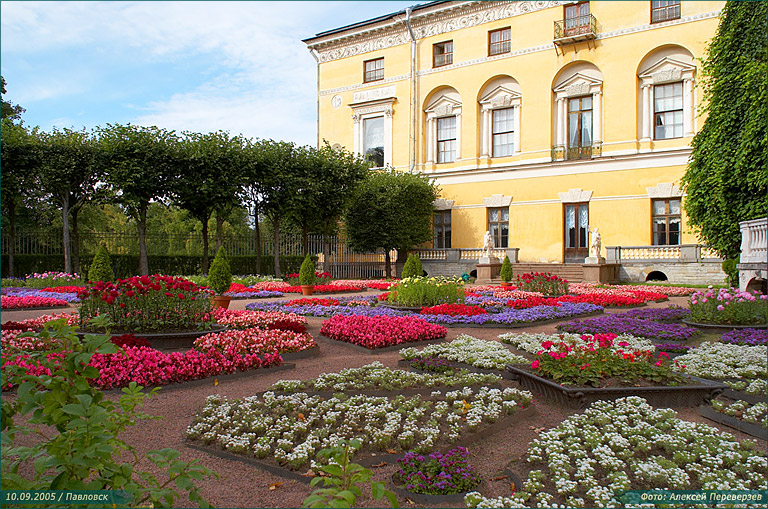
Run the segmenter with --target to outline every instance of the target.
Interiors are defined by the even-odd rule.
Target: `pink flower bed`
[[[541,297],[544,295],[539,292],[526,291],[522,290],[508,289],[504,289],[500,287],[497,287],[493,294],[494,298],[503,299],[525,299],[533,297]]]
[[[581,294],[598,294],[614,296],[634,297],[642,299],[646,302],[652,300],[663,300],[672,295],[688,295],[687,291],[694,289],[684,288],[680,288],[638,285],[599,285],[595,283],[574,283],[569,286],[569,293],[578,295]],[[683,290],[686,292],[680,292],[677,290]]]
[[[45,323],[64,318],[66,321],[67,325],[74,326],[79,325],[79,316],[77,311],[67,313],[59,313],[49,314],[23,320],[15,323],[34,329],[38,329],[43,327]]]
[[[27,309],[47,307],[68,306],[67,302],[63,300],[49,297],[45,297],[25,296],[21,297],[7,296],[2,296],[0,299],[0,309]]]
[[[361,289],[365,288],[369,288],[381,290],[388,290],[393,285],[397,284],[399,280],[394,280],[388,281],[376,279],[366,280],[358,280],[340,279],[332,282],[331,285],[336,285],[357,287]]]
[[[207,351],[214,349],[224,352],[230,350],[240,355],[274,353],[283,353],[303,351],[318,346],[309,333],[299,333],[283,330],[267,330],[252,328],[243,330],[229,330],[219,333],[208,334],[195,340],[194,345],[198,350]]]
[[[362,289],[357,286],[352,286],[337,284],[330,284],[326,285],[314,285],[314,293],[329,293],[352,292],[360,291]],[[301,293],[301,286],[290,286],[282,289],[279,291],[290,293]]]
[[[442,304],[435,306],[422,308],[421,314],[435,315],[464,316],[474,316],[484,314],[488,314],[486,310],[478,306],[459,304]]]
[[[444,338],[447,334],[447,329],[443,326],[431,324],[419,318],[411,317],[400,317],[378,316],[373,317],[357,316],[345,316],[337,315],[324,322],[321,327],[320,333],[329,338],[354,344],[370,349],[377,349],[405,343]]]
[[[50,338],[46,339],[35,337],[18,337],[25,331],[21,330],[2,330],[0,333],[0,348],[4,353],[8,352],[50,350],[59,346],[59,343],[55,340]]]
[[[225,326],[229,328],[240,329],[258,328],[263,329],[288,330],[301,333],[306,332],[307,320],[305,317],[297,315],[293,313],[271,312],[243,310],[232,310],[220,308],[213,308],[212,312],[217,323]]]
[[[266,281],[262,282],[256,283],[249,288],[255,291],[279,291],[281,292],[290,287],[288,283],[280,281]]]
[[[124,353],[106,354],[94,354],[89,365],[99,370],[100,378],[91,380],[91,384],[101,389],[112,389],[126,386],[132,381],[144,386],[156,386],[195,380],[242,371],[279,365],[283,362],[279,354],[267,354],[261,358],[256,354],[240,355],[230,349],[223,353],[215,349],[204,352],[193,350],[167,353],[147,347],[126,347]],[[3,354],[2,370],[13,364],[25,368],[27,373],[33,375],[51,374],[50,370],[31,360],[29,355],[7,356]],[[50,361],[63,358],[68,352],[47,354]],[[9,390],[13,385],[9,384],[2,389]]]

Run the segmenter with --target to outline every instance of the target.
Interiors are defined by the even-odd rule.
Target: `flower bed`
[[[656,351],[661,352],[665,352],[669,354],[684,354],[689,352],[693,348],[689,345],[686,345],[678,343],[660,343],[655,345]]]
[[[527,273],[517,275],[515,285],[516,289],[526,291],[540,292],[544,295],[563,295],[568,294],[568,281],[550,273]]]
[[[65,305],[68,303],[75,303],[80,302],[77,292],[53,292],[46,289],[38,289],[18,288],[16,289],[9,289],[1,294],[5,297],[30,298],[47,298],[65,301]]]
[[[5,322],[4,327],[16,327],[36,329],[42,328],[46,323],[60,319],[64,319],[67,325],[76,325],[80,322],[78,311],[74,311],[69,313],[58,313],[42,315],[37,317],[27,319],[17,322]]]
[[[306,318],[292,313],[284,313],[276,311],[269,312],[262,311],[240,310],[232,310],[221,308],[214,308],[212,314],[218,324],[223,325],[231,329],[248,329],[253,328],[283,330],[287,330],[301,333],[306,332],[307,321]]]
[[[329,284],[325,285],[314,285],[313,293],[335,293],[358,292],[362,289],[357,286],[349,286],[337,284]],[[279,290],[285,293],[302,293],[301,286],[289,286]]]
[[[462,335],[450,342],[427,346],[421,349],[413,348],[405,348],[399,351],[402,358],[409,361],[419,357],[437,357],[473,366],[477,368],[502,371],[509,364],[518,364],[527,362],[525,358],[514,354],[498,342],[482,340],[466,335]]]
[[[330,306],[335,306],[339,305],[339,301],[337,299],[325,298],[304,298],[300,299],[294,299],[284,303],[283,305],[286,307],[303,306],[321,306],[325,307]]]
[[[335,340],[346,342],[372,349],[388,347],[404,343],[445,338],[447,331],[443,326],[430,324],[421,319],[412,317],[392,317],[334,316],[324,322],[321,327],[320,334]]]
[[[232,283],[227,291],[222,295],[234,298],[263,298],[282,297],[283,293],[279,291],[271,291],[258,289],[251,287],[246,287],[245,285],[238,283]]]
[[[61,286],[47,287],[43,288],[39,291],[45,292],[56,293],[72,293],[76,294],[85,288],[84,286],[65,285]]]
[[[393,480],[409,492],[432,495],[447,495],[467,492],[477,487],[481,483],[481,478],[469,463],[468,458],[469,453],[464,447],[458,447],[443,454],[438,451],[425,456],[412,452],[406,453],[404,457],[397,460],[398,470],[393,476]]]
[[[228,330],[223,332],[208,334],[199,338],[194,341],[194,347],[199,350],[204,351],[215,349],[221,352],[231,351],[240,355],[297,352],[317,347],[316,343],[310,334],[283,330],[266,330],[258,328],[251,328],[242,330]]]
[[[24,286],[30,288],[42,288],[58,286],[85,284],[78,274],[72,274],[55,271],[48,271],[50,272],[27,274],[24,282]]]
[[[91,318],[101,315],[108,317],[113,324],[114,331],[139,333],[169,332],[203,330],[213,324],[213,318],[211,314],[211,300],[212,292],[185,279],[158,275],[133,277],[124,280],[118,279],[116,283],[98,282],[93,286],[80,292],[81,305],[79,311],[81,329],[88,332],[102,332],[92,328],[88,323]]]
[[[690,339],[699,333],[697,329],[675,324],[667,324],[638,319],[619,314],[612,314],[593,318],[564,323],[557,326],[558,331],[582,334],[602,334],[609,333],[624,334],[661,341],[684,341]]]
[[[748,329],[738,329],[727,332],[722,335],[720,341],[724,343],[753,346],[767,345],[768,333],[765,329]]]
[[[518,349],[535,355],[550,348],[554,344],[563,343],[574,348],[587,347],[595,341],[594,336],[568,333],[554,335],[543,333],[532,334],[528,333],[508,333],[497,336],[502,343],[511,345]],[[619,335],[613,340],[609,350],[615,353],[619,351],[630,353],[646,351],[653,351],[659,348],[647,339],[627,335]]]
[[[478,306],[474,306],[462,304],[441,304],[436,306],[422,308],[420,313],[426,315],[468,316],[487,315],[488,313],[486,310]]]
[[[582,414],[572,415],[555,428],[542,433],[530,444],[525,460],[530,470],[522,487],[512,495],[489,499],[476,492],[468,494],[465,499],[468,507],[554,507],[556,503],[566,507],[637,507],[641,500],[619,500],[617,493],[627,490],[697,490],[704,489],[763,490],[766,484],[766,455],[751,441],[740,441],[712,426],[684,421],[678,418],[673,410],[665,408],[655,409],[640,397],[628,397],[612,401],[597,401]]]
[[[30,309],[39,308],[62,307],[68,306],[67,302],[59,298],[31,296],[2,296],[0,299],[0,309],[10,310],[15,309]]]
[[[712,408],[716,411],[722,414],[733,417],[745,422],[758,425],[766,429],[766,411],[768,406],[765,402],[753,404],[744,401],[726,402],[718,400],[712,400]]]
[[[761,379],[766,380],[768,348],[764,346],[751,346],[737,345],[709,342],[705,342],[689,353],[676,359],[680,369],[691,375],[716,380],[720,380],[737,378],[746,380]]]
[[[280,396],[268,391],[262,396],[230,401],[221,396],[210,396],[187,430],[187,437],[193,441],[220,447],[231,453],[258,458],[273,458],[280,465],[292,470],[311,467],[317,452],[323,448],[354,437],[364,445],[354,456],[372,452],[413,450],[426,453],[481,429],[484,423],[492,423],[529,405],[532,399],[530,393],[510,388],[502,390],[482,387],[476,391],[469,388],[432,396],[428,402],[419,396],[408,398],[401,396],[392,398],[337,394],[329,398],[301,393]]]
[[[742,292],[734,288],[721,288],[716,291],[710,288],[704,291],[700,291],[691,295],[690,305],[691,313],[690,320],[694,323],[721,325],[765,325],[768,309],[766,305],[766,296],[755,292]]]
[[[408,307],[428,307],[443,304],[464,303],[463,279],[455,278],[415,276],[400,280],[396,286],[392,287],[386,298],[390,304]]]
[[[470,373],[465,370],[454,369],[453,371],[440,374],[418,373],[400,370],[393,370],[376,361],[360,368],[350,368],[342,370],[338,373],[325,373],[313,380],[281,380],[271,386],[268,390],[273,391],[295,392],[312,391],[329,391],[340,392],[367,390],[393,391],[417,387],[428,388],[448,387],[499,383],[501,376]]]
[[[642,298],[647,301],[650,300],[665,300],[670,296],[681,296],[690,295],[696,291],[692,288],[669,287],[646,285],[613,285],[594,283],[571,283],[568,291],[572,294],[582,294],[599,293],[607,295],[613,295],[634,296]]]
[[[558,306],[542,306],[526,309],[520,309],[506,308],[498,312],[492,312],[472,316],[456,315],[423,315],[424,319],[430,322],[448,325],[460,324],[475,325],[506,325],[510,326],[530,324],[536,322],[568,318],[576,316],[602,313],[602,308],[592,304],[584,303],[578,304],[564,303]]]
[[[621,314],[622,316],[645,320],[660,322],[674,322],[679,321],[690,316],[690,310],[676,306],[670,306],[666,308],[653,308],[635,309],[627,311]]]

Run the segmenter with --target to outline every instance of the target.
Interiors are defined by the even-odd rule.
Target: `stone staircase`
[[[512,265],[514,278],[519,274],[530,273],[550,273],[555,275],[572,283],[583,282],[584,278],[583,273],[583,268],[581,264],[544,263],[516,263]]]

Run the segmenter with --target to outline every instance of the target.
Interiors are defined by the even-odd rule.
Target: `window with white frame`
[[[426,117],[426,164],[455,162],[461,158],[461,100],[458,92],[449,87],[444,87],[441,91],[431,97],[425,109]]]
[[[558,77],[554,90],[554,123],[553,158],[558,160],[588,158],[601,155],[602,139],[602,74],[593,64],[584,62],[569,67]]]
[[[353,94],[353,101],[349,106],[352,111],[352,117],[354,124],[354,152],[368,159],[377,167],[381,167],[392,164],[392,137],[395,94],[395,86],[390,86],[364,90]]]
[[[456,116],[437,118],[437,153],[438,157],[437,162],[442,163],[451,162],[455,161],[456,155]]]
[[[520,114],[521,96],[519,84],[512,77],[504,76],[495,79],[488,83],[482,92],[480,101],[481,109],[481,157],[502,157],[511,156],[520,152]]]
[[[514,133],[515,129],[514,116],[514,108],[504,108],[500,109],[492,110],[492,124],[493,128],[492,135],[492,156],[496,157],[511,156],[514,152]]]
[[[364,138],[364,143],[363,152],[366,159],[373,163],[374,167],[384,167],[384,116],[368,118],[363,120]]]
[[[679,138],[683,136],[683,82],[677,82],[675,83],[660,85],[655,85],[653,89],[654,95],[654,138],[658,140],[662,139]]]

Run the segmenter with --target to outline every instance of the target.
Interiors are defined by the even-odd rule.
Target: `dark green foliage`
[[[4,77],[0,76],[0,97],[2,97],[0,100],[0,117],[3,119],[15,120],[20,118],[21,114],[26,110],[19,105],[15,105],[9,101],[6,101],[3,96],[6,94],[6,83]]]
[[[403,267],[401,277],[404,279],[409,277],[422,276],[423,274],[423,269],[422,264],[418,255],[410,253]]]
[[[209,507],[194,482],[215,474],[195,460],[189,462],[179,461],[180,452],[172,449],[141,451],[120,439],[120,434],[140,420],[153,418],[139,410],[143,403],[157,392],[144,393],[135,382],[124,388],[119,399],[109,398],[89,384],[88,379],[99,378],[100,372],[88,363],[94,354],[118,353],[118,348],[105,336],[86,335],[82,340],[63,319],[47,324],[42,332],[34,334],[40,341],[58,345],[54,351],[64,355],[61,359],[47,358],[51,351],[30,352],[28,363],[40,365],[50,370],[51,376],[28,375],[25,368],[10,363],[2,370],[2,383],[5,387],[11,380],[18,386],[16,398],[2,400],[2,490],[123,490],[131,497],[129,507],[173,507],[183,492],[192,501],[203,507]],[[152,472],[139,470],[138,465],[145,459],[153,464]],[[100,317],[95,320],[97,326],[107,326],[106,321]],[[37,438],[32,441],[23,437],[31,433]]]
[[[766,2],[750,2],[728,1],[723,9],[718,32],[710,44],[702,66],[706,120],[700,132],[694,137],[691,161],[682,181],[687,197],[683,203],[690,222],[698,231],[701,240],[727,258],[735,258],[740,248],[740,234],[738,222],[766,216],[766,112],[768,108],[766,97]]]
[[[110,260],[109,254],[105,246],[101,245],[95,255],[88,271],[88,280],[92,282],[103,281],[111,281],[114,279],[114,275]]]
[[[208,276],[208,286],[219,295],[225,293],[231,285],[232,277],[230,265],[223,245],[219,250],[212,263],[210,269]]]
[[[305,286],[310,285],[314,285],[315,281],[315,266],[309,254],[307,254],[301,266],[299,274],[299,284]]]
[[[738,288],[739,284],[739,271],[737,265],[739,262],[739,258],[738,256],[734,259],[725,259],[722,263],[722,269],[724,273],[728,275],[729,281],[730,286]]]
[[[505,282],[510,282],[513,277],[513,272],[512,265],[510,261],[508,256],[505,256],[500,271],[500,275],[501,279]]]

